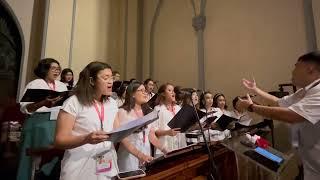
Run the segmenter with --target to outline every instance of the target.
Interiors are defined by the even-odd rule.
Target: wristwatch
[[[253,103],[249,105],[247,109],[249,112],[253,112],[253,107],[254,103]]]

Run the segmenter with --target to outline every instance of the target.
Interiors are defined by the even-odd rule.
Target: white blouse
[[[170,121],[181,108],[180,106],[176,105],[174,107],[174,112],[169,111],[165,105],[158,105],[156,106],[155,106],[154,110],[159,111],[159,119],[155,121],[152,125],[155,129],[156,130],[167,130],[172,129],[167,125]],[[185,133],[179,133],[175,136],[163,136],[159,137],[160,142],[161,142],[168,151],[170,151],[185,147],[186,147],[186,140]],[[156,155],[160,155],[163,154],[158,148],[156,151]]]
[[[94,179],[105,180],[110,179],[118,174],[117,161],[117,155],[114,149],[113,142],[106,141],[101,143],[95,144],[87,144],[71,149],[66,150],[63,159],[61,163],[61,169],[60,180],[83,180]],[[85,135],[95,131],[101,130],[101,122],[94,106],[83,106],[75,95],[73,95],[65,101],[61,109],[75,117],[75,121],[73,129],[72,134],[76,136]],[[102,124],[104,131],[108,132],[112,131],[113,127],[114,120],[118,111],[118,108],[115,101],[111,97],[108,100],[104,102],[104,119]],[[106,155],[110,158],[112,162],[111,169],[103,175],[96,175],[96,162],[95,158],[97,154],[101,153],[106,151]]]
[[[298,123],[294,123],[292,126],[292,141],[293,145],[297,147],[300,155],[303,162],[304,169],[305,179],[320,179],[320,160],[319,156],[320,152],[320,95],[320,79],[313,82],[304,88],[299,89],[296,93],[279,99],[278,103],[280,107],[287,107],[291,110],[303,117],[305,121]]]
[[[139,159],[128,151],[121,142],[119,148],[117,152],[118,156],[118,162],[119,170],[120,172],[131,171],[139,169]],[[150,143],[148,138],[150,130],[149,125],[147,128],[140,132],[134,133],[127,137],[132,145],[140,151],[145,154],[150,156],[151,152]],[[138,117],[133,109],[129,112],[121,108],[120,108],[118,112],[119,121],[121,125],[125,124],[138,118]]]

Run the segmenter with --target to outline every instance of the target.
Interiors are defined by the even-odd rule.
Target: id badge
[[[105,154],[97,157],[96,158],[96,174],[99,175],[97,174],[102,174],[107,172],[111,170],[112,168],[112,158],[109,156]]]

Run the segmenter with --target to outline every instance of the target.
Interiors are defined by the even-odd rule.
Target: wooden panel
[[[173,160],[168,162],[164,162],[151,169],[150,169],[149,173],[147,170],[147,176],[140,179],[144,180],[163,179],[174,179],[181,180],[198,178],[205,177],[209,171],[209,167],[208,156],[205,150],[201,151],[203,152],[198,152],[190,153],[181,156]],[[227,180],[237,179],[237,168],[235,156],[233,152],[220,145],[212,145],[211,149],[214,153],[214,157],[217,168],[219,173],[220,179],[229,179]]]

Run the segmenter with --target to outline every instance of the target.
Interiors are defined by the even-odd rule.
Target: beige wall
[[[170,82],[181,85],[195,87],[197,84],[197,80],[196,43],[197,43],[195,34],[191,24],[192,16],[192,9],[190,1],[182,0],[176,0],[174,1],[164,1],[160,11],[160,14],[155,25],[154,42],[154,78],[162,82]],[[148,68],[149,64],[149,38],[152,19],[156,6],[156,1],[144,1],[144,45],[144,77],[148,79],[149,72]]]
[[[320,50],[320,1],[318,0],[312,0],[314,18],[316,31],[317,45],[318,50]]]
[[[50,0],[50,4],[48,14],[46,38],[44,47],[44,56],[49,58],[53,58],[58,60],[63,68],[69,67],[69,57],[71,34],[72,17],[73,7],[73,0]]]
[[[291,75],[291,71],[298,56],[306,52],[306,42],[302,3],[302,0],[285,0],[281,1],[273,0],[265,1],[245,0],[243,1],[232,0],[228,1],[208,1],[207,8],[207,18],[208,24],[205,32],[206,64],[206,81],[207,87],[213,91],[224,92],[228,98],[232,98],[239,93],[243,92],[240,85],[241,77],[250,78],[254,77],[260,87],[268,91],[278,89],[277,84],[290,82]]]
[[[282,83],[290,82],[290,76],[291,70],[298,56],[306,51],[306,43],[302,3],[302,0],[284,0],[280,2],[276,0],[264,1],[264,2],[252,0],[239,1],[235,0],[223,1],[217,1],[213,0],[207,2],[206,14],[207,18],[207,25],[205,31],[205,80],[207,89],[210,89],[215,92],[224,92],[229,99],[240,93],[245,92],[241,89],[240,82],[242,77],[252,78],[253,75],[261,87],[267,90],[276,90],[277,84]],[[156,24],[155,41],[155,78],[163,82],[168,81],[172,81],[179,85],[196,87],[197,83],[197,62],[196,35],[191,24],[192,12],[190,1],[182,0],[169,1],[164,0],[158,20]],[[156,4],[152,1],[145,1],[144,14],[144,60],[147,64],[149,57],[149,35],[151,20]],[[146,70],[145,77],[148,74]]]
[[[45,22],[46,6],[46,1],[42,0],[35,0],[34,2],[33,15],[30,40],[29,52],[27,69],[27,73],[26,82],[29,82],[36,78],[33,72],[34,68],[36,67],[38,63],[41,58],[43,39],[43,34]]]
[[[77,1],[69,0],[57,0],[50,3],[50,8],[48,22],[47,40],[46,41],[45,56],[56,58],[60,61],[63,68],[69,67],[73,70],[77,80],[79,72],[91,61],[101,61],[110,63],[115,69],[120,69],[120,62],[121,48],[119,43],[121,15],[120,8],[121,2],[114,0],[75,0]],[[74,31],[71,33],[72,25],[73,2],[76,2],[74,25]],[[72,37],[71,38],[73,32],[73,41],[71,41]],[[72,55],[71,64],[69,62]]]
[[[235,0],[223,1],[211,0],[207,2],[206,13],[207,23],[204,35],[205,51],[205,79],[206,89],[210,89],[213,93],[221,92],[226,95],[229,105],[234,96],[245,93],[244,89],[241,86],[241,78],[250,78],[254,77],[260,87],[268,91],[277,90],[277,85],[281,83],[290,83],[291,71],[298,56],[306,52],[306,45],[305,28],[303,6],[303,0],[271,0],[267,1],[245,0],[241,1]],[[196,35],[191,24],[193,14],[189,0],[176,0],[174,1],[164,0],[156,26],[155,39],[155,50],[154,54],[155,66],[155,78],[161,82],[173,82],[177,85],[188,87],[196,87],[198,74],[196,40]],[[144,1],[144,57],[145,67],[144,76],[148,77],[149,47],[149,34],[152,17],[155,10],[156,2],[152,1]],[[275,132],[278,136],[278,146],[280,149],[287,150],[289,144],[283,134],[287,134],[285,124],[281,123],[276,123],[276,127],[283,130]]]
[[[128,20],[127,39],[127,63],[128,64],[124,65],[126,72],[126,78],[128,79],[132,78],[136,78],[137,72],[136,74],[136,69],[137,63],[136,65],[137,51],[137,29],[137,17],[138,3],[137,5],[138,0],[129,0],[128,3]]]

